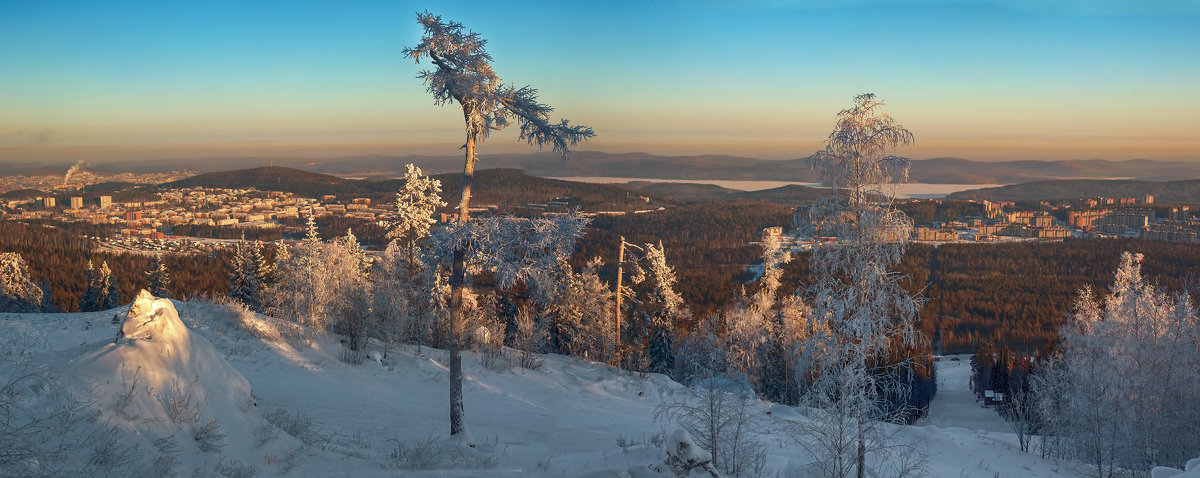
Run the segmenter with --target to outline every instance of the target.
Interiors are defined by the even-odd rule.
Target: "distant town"
[[[946,221],[914,225],[910,240],[923,243],[1020,241],[1025,240],[1061,240],[1069,237],[1124,238],[1138,238],[1181,243],[1200,243],[1200,221],[1193,217],[1188,205],[1170,207],[1167,217],[1157,217],[1152,194],[1139,198],[1116,198],[1102,197],[1081,199],[1058,203],[1042,202],[1036,211],[1006,211],[1016,206],[1014,202],[966,201],[977,206],[978,214]],[[805,235],[804,231],[811,228],[798,227],[786,235],[782,225],[764,229],[763,236],[774,236],[795,250],[803,250],[833,239]],[[808,220],[808,208],[802,207],[796,209],[793,220],[795,225],[804,225]],[[942,203],[943,199],[918,199],[913,202],[924,201]]]
[[[280,191],[197,187],[173,189],[157,189],[150,200],[113,200],[124,182],[127,186],[159,184],[192,175],[188,172],[99,174],[74,168],[64,177],[41,175],[13,175],[0,177],[0,190],[7,190],[10,198],[0,203],[0,218],[8,220],[90,224],[116,226],[113,237],[96,239],[101,247],[131,251],[209,252],[234,239],[223,240],[176,235],[177,226],[197,226],[235,231],[277,230],[281,233],[299,232],[298,221],[311,216],[317,218],[334,216],[370,222],[385,222],[394,218],[394,204],[373,202],[371,198],[328,195],[311,198]],[[1111,237],[1138,238],[1181,243],[1200,243],[1200,222],[1192,216],[1189,206],[1155,207],[1153,195],[1136,198],[1095,197],[1056,203],[1043,202],[1034,210],[1004,201],[955,201],[969,204],[966,215],[954,219],[915,224],[910,240],[925,243],[1060,240],[1071,237]],[[775,236],[794,250],[804,250],[833,239],[805,234],[809,209],[801,205],[794,210],[792,228],[768,227],[762,231],[763,236]],[[547,214],[568,209],[572,197],[558,197],[518,206]],[[84,194],[85,185],[115,184],[113,194]],[[581,211],[587,215],[622,215],[623,211]],[[909,202],[942,204],[946,199],[913,199]],[[471,208],[478,211],[496,210],[501,206],[485,205]],[[442,222],[455,219],[452,213],[438,215]],[[652,207],[633,213],[652,213],[664,207]],[[30,193],[12,197],[12,192],[25,190]],[[1157,211],[1166,211],[1164,218]]]

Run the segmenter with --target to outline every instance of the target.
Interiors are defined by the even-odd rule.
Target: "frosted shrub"
[[[197,378],[182,386],[178,379],[172,378],[170,382],[161,390],[155,393],[155,396],[163,408],[172,423],[185,424],[198,422],[207,404],[204,397],[198,397],[195,390]]]
[[[324,449],[328,439],[316,426],[312,418],[298,412],[292,413],[281,407],[275,407],[268,411],[264,417],[269,422],[300,441],[306,445],[320,449]]]
[[[765,447],[750,432],[762,428],[754,406],[757,401],[745,385],[723,377],[711,377],[698,383],[696,388],[688,388],[684,400],[660,404],[654,411],[655,420],[669,419],[696,439],[701,447],[709,450],[713,464],[730,474],[752,476],[761,472],[766,458]]]
[[[218,419],[214,418],[204,425],[196,428],[193,434],[193,438],[197,443],[201,451],[208,453],[218,453],[225,447],[224,440],[227,436],[221,431],[221,427]]]

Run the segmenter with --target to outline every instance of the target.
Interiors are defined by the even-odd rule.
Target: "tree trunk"
[[[450,350],[450,432],[452,436],[464,431],[464,412],[462,392],[462,369],[460,343],[463,320],[462,296],[465,279],[465,251],[457,248],[453,254],[453,262],[449,284],[451,288],[449,352]],[[466,145],[465,159],[458,220],[461,224],[469,219],[469,203],[475,163],[475,152],[476,138],[474,134],[468,134]]]
[[[857,478],[865,478],[865,461],[866,447],[863,427],[865,426],[863,419],[859,417],[859,423],[857,443]]]

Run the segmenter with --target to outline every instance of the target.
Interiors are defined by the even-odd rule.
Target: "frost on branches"
[[[413,263],[417,243],[430,235],[432,225],[436,223],[434,215],[437,209],[447,204],[441,199],[442,190],[440,180],[423,175],[421,169],[410,163],[406,165],[403,188],[396,194],[396,219],[385,225],[389,230],[386,238],[399,241],[404,245],[409,263]]]
[[[39,312],[43,301],[43,290],[30,279],[26,262],[19,253],[9,252],[0,254],[0,302],[0,312]]]
[[[1054,358],[1046,372],[1034,382],[1040,416],[1044,417],[1043,454],[1064,456],[1085,461],[1092,476],[1107,477],[1161,465],[1180,467],[1200,452],[1200,409],[1195,403],[1200,391],[1200,320],[1187,292],[1170,293],[1146,281],[1141,275],[1142,254],[1123,253],[1108,296],[1098,303],[1089,289],[1081,291],[1072,311],[1069,324],[1061,330],[1060,356]]]
[[[913,135],[881,110],[884,104],[869,93],[856,96],[853,106],[838,113],[837,121],[824,149],[812,155],[811,163],[834,193],[817,201],[810,210],[811,220],[820,235],[837,237],[834,243],[814,249],[810,263],[810,284],[805,291],[811,305],[815,333],[799,343],[800,361],[797,372],[803,403],[817,410],[811,422],[796,425],[797,435],[826,466],[827,476],[866,476],[866,453],[878,456],[890,447],[880,421],[895,416],[906,401],[904,382],[900,379],[910,366],[910,360],[891,358],[893,346],[913,347],[923,339],[913,325],[922,301],[899,287],[900,275],[888,269],[900,261],[912,223],[894,204],[896,186],[907,179],[908,160],[887,154],[890,149],[912,143]]]
[[[492,58],[485,50],[486,41],[476,32],[466,32],[460,23],[443,21],[441,17],[426,12],[416,15],[425,32],[417,46],[404,49],[404,54],[418,63],[428,60],[435,68],[421,71],[419,75],[437,105],[458,104],[462,110],[465,126],[465,157],[462,186],[458,207],[459,221],[466,222],[471,214],[469,207],[475,164],[478,160],[476,153],[477,143],[487,138],[492,130],[500,130],[516,122],[520,130],[519,139],[540,148],[549,145],[566,158],[571,148],[595,135],[590,127],[569,124],[567,120],[551,121],[549,115],[554,109],[538,102],[537,91],[529,86],[519,88],[504,84],[491,65]],[[461,392],[462,386],[461,356],[458,335],[463,319],[462,302],[468,250],[455,248],[452,253],[448,284],[451,290],[450,309],[450,434],[455,435],[465,430]],[[464,244],[451,236],[449,244]]]

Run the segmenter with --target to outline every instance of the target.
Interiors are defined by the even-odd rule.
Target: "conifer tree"
[[[99,284],[97,280],[97,276],[93,261],[89,258],[85,272],[85,279],[86,289],[79,301],[79,309],[85,312],[97,310],[100,293]]]
[[[260,291],[265,289],[274,279],[274,264],[267,259],[264,245],[259,241],[255,241],[252,246],[251,251],[251,259],[255,266],[256,277],[259,283]]]
[[[156,254],[151,264],[151,270],[146,273],[149,283],[149,290],[154,297],[165,298],[171,298],[171,279],[170,274],[162,258],[161,254]]]
[[[19,253],[9,252],[0,254],[0,312],[36,312],[40,310],[43,302],[44,294],[43,290],[30,279],[26,262]]]
[[[320,243],[321,241],[315,219],[315,214],[311,213],[307,216],[306,225],[306,233],[303,242],[309,245]]]
[[[235,247],[231,265],[233,269],[230,274],[228,297],[244,304],[252,310],[261,310],[262,305],[257,270],[257,265],[253,259],[248,247],[242,242],[238,242]]]
[[[117,283],[106,261],[103,261],[101,266],[97,273],[96,279],[99,295],[97,298],[95,310],[107,310],[121,306],[121,298],[117,287]]]

